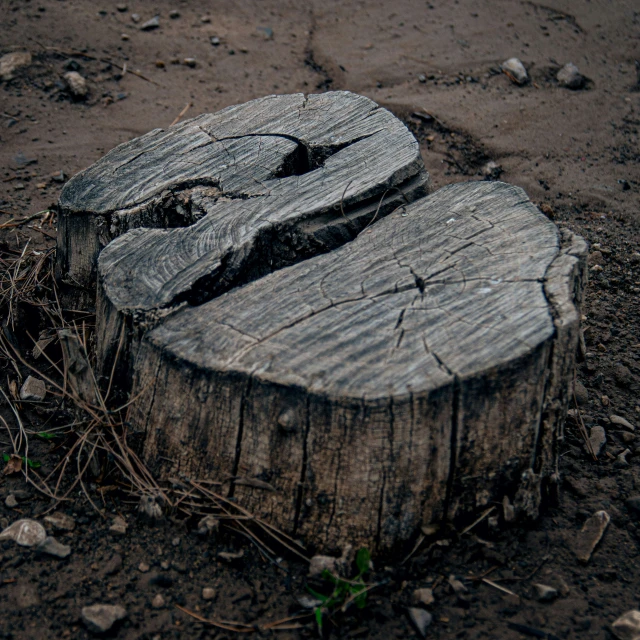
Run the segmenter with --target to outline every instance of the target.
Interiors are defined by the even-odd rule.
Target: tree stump
[[[424,192],[426,180],[414,139],[390,114],[348,93],[267,99],[261,105],[297,99],[309,132],[317,116],[322,120],[313,139],[264,124],[272,134],[241,135],[292,142],[280,156],[292,167],[306,154],[309,171],[261,178],[259,186],[241,175],[228,178],[243,184],[243,199],[219,194],[220,186],[189,186],[189,213],[198,221],[186,228],[161,230],[137,229],[120,236],[103,251],[98,262],[98,352],[104,376],[122,359],[116,375],[134,399],[129,418],[132,428],[144,434],[144,459],[160,477],[184,476],[221,482],[227,494],[258,516],[326,551],[352,544],[379,550],[402,549],[424,526],[473,515],[490,504],[508,499],[518,513],[535,518],[543,492],[557,483],[557,462],[577,344],[586,249],[584,241],[546,219],[519,188],[493,181],[452,185],[407,204]],[[319,163],[313,154],[330,122],[339,140]],[[102,170],[121,164],[116,154],[136,155],[124,145],[102,160]],[[253,176],[268,161],[252,162],[260,147],[250,146],[248,173]],[[189,137],[197,128],[190,123],[168,131]],[[206,117],[215,120],[225,113],[254,113],[247,105]],[[142,154],[157,154],[157,147],[133,141]],[[269,171],[287,173],[282,161],[269,163]],[[350,105],[358,105],[357,119],[347,118]],[[88,170],[102,186],[98,165]],[[235,171],[246,170],[237,151]],[[293,122],[280,106],[274,115]],[[152,170],[144,155],[134,161]],[[113,183],[109,189],[118,196],[123,190]],[[142,185],[154,182],[143,172]]]

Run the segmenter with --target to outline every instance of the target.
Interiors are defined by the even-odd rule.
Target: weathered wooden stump
[[[351,544],[386,550],[410,540],[422,526],[471,513],[506,496],[518,512],[535,517],[545,487],[557,481],[557,449],[566,413],[577,338],[586,249],[584,241],[565,230],[560,231],[531,204],[522,190],[502,183],[476,182],[450,186],[406,205],[424,192],[426,179],[415,142],[398,120],[363,98],[340,93],[319,96],[270,98],[201,118],[157,136],[181,149],[192,144],[184,140],[217,122],[216,145],[226,127],[250,151],[220,152],[235,163],[229,182],[242,185],[242,199],[231,197],[223,185],[190,187],[186,197],[167,177],[150,177],[154,157],[166,153],[143,138],[115,150],[81,176],[71,190],[79,196],[75,207],[95,224],[101,213],[81,203],[87,174],[107,200],[133,188],[104,185],[126,157],[146,168],[140,177],[143,186],[162,182],[156,222],[162,223],[162,208],[168,200],[199,220],[187,228],[161,230],[137,229],[120,236],[101,253],[97,267],[99,360],[105,377],[119,356],[120,385],[132,394],[131,425],[145,434],[144,458],[156,473],[222,481],[227,492],[255,514],[325,550]],[[327,151],[325,130],[330,126],[337,139]],[[302,115],[292,120],[281,101]],[[292,144],[277,152],[270,146]]]

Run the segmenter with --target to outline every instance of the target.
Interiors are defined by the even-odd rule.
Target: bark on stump
[[[506,496],[519,512],[535,518],[544,488],[557,481],[557,461],[577,343],[586,250],[584,240],[556,227],[533,206],[521,189],[502,183],[478,182],[453,185],[406,205],[424,193],[426,181],[416,142],[395,118],[369,101],[344,92],[317,96],[284,96],[256,101],[170,129],[159,144],[136,141],[118,148],[89,170],[98,194],[124,160],[146,168],[139,182],[174,190],[155,204],[161,224],[163,202],[181,200],[196,223],[183,229],[129,231],[110,244],[98,260],[98,354],[105,377],[119,355],[118,381],[135,398],[130,423],[145,435],[144,458],[163,477],[180,475],[223,482],[227,492],[253,513],[327,551],[351,544],[391,550],[413,539],[422,526],[471,514]],[[242,200],[220,185],[185,187],[184,169],[178,184],[150,174],[167,138],[174,148],[192,148],[190,137],[205,129],[217,121],[216,142],[247,144],[246,151],[219,152],[235,163],[227,180],[242,184]],[[102,214],[80,203],[77,207],[93,225]],[[103,189],[105,201],[124,192],[116,183]]]

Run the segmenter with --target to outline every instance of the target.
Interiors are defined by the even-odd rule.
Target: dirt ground
[[[577,397],[585,427],[603,426],[608,440],[597,462],[587,455],[575,419],[570,419],[561,455],[562,493],[534,525],[491,528],[488,517],[467,533],[451,531],[437,543],[423,545],[407,563],[378,557],[366,582],[381,583],[369,592],[366,608],[338,612],[324,630],[327,637],[403,638],[418,635],[408,615],[415,588],[433,587],[435,602],[427,607],[434,617],[426,632],[432,638],[611,638],[610,624],[627,610],[640,608],[640,497],[640,445],[640,70],[640,7],[632,0],[549,0],[553,5],[508,0],[282,1],[273,0],[100,3],[76,0],[0,0],[0,54],[27,49],[33,61],[0,86],[0,224],[54,206],[65,180],[122,142],[175,121],[268,94],[346,89],[371,97],[401,117],[416,135],[435,188],[455,181],[497,178],[521,186],[555,223],[581,233],[591,244],[589,281],[583,313],[585,345],[577,366]],[[286,624],[296,628],[274,631],[264,625],[300,613],[299,597],[305,595],[306,566],[281,548],[282,562],[272,563],[246,538],[226,530],[207,538],[193,531],[193,522],[176,518],[152,527],[135,518],[135,504],[95,483],[88,487],[107,515],[99,516],[80,491],[59,509],[75,518],[75,530],[55,534],[73,553],[63,560],[6,542],[0,543],[0,638],[92,638],[79,616],[82,607],[96,603],[122,604],[129,615],[106,635],[121,638],[318,637],[312,617]],[[20,517],[39,517],[52,506],[17,476],[1,475],[0,529]],[[42,251],[55,244],[55,222],[25,224],[0,230],[2,259],[22,251]],[[576,560],[575,537],[586,519],[602,508],[612,519],[604,537],[587,565]],[[587,78],[585,88],[574,91],[558,85],[557,70],[571,60]],[[521,59],[531,75],[531,83],[517,87],[498,67],[512,55]],[[88,97],[74,101],[61,78],[68,71],[77,71],[88,81]],[[0,383],[5,392],[27,372],[0,355]],[[57,443],[39,442],[31,452],[46,471],[60,456]],[[177,606],[209,619],[254,625],[241,634],[196,620]],[[35,408],[21,414],[36,430],[52,416]],[[560,595],[551,601],[539,601],[534,582],[556,587]],[[108,530],[116,513],[130,522],[124,536]],[[144,32],[139,26],[158,14],[160,28]],[[611,423],[611,414],[626,418],[637,430]],[[11,426],[16,421],[3,399],[0,412]],[[448,581],[453,574],[468,590],[456,593]],[[11,453],[7,436],[0,432],[0,452]],[[226,560],[218,553],[242,551],[242,557]],[[201,597],[205,587],[215,590],[211,600]],[[6,506],[8,496],[17,497],[17,506]],[[627,448],[626,464],[616,457]]]

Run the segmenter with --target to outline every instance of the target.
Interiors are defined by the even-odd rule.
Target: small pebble
[[[159,16],[155,16],[144,23],[140,26],[140,30],[145,31],[149,31],[154,30],[160,27]]]
[[[429,605],[433,604],[435,601],[432,588],[418,588],[413,593],[414,601],[418,604]]]
[[[616,457],[615,464],[620,467],[629,466],[629,462],[627,461],[626,457],[631,454],[631,450],[627,448],[624,450]]]
[[[196,67],[196,59],[194,58],[188,57],[190,58],[184,58],[183,63],[185,65],[192,68]]]
[[[590,429],[590,435],[589,440],[594,453],[597,457],[601,452],[606,443],[606,434],[605,429],[601,426],[597,425]]]
[[[45,540],[46,536],[46,531],[41,524],[33,520],[26,519],[22,519],[15,522],[9,526],[0,533],[0,540],[7,539],[13,540],[19,545],[29,547],[36,546]]]
[[[151,604],[153,608],[158,609],[163,608],[165,605],[165,600],[161,594],[157,594],[153,599]]]
[[[77,72],[75,71],[71,71],[64,74],[63,78],[65,82],[67,89],[72,96],[77,99],[82,99],[86,97],[88,90],[86,79]]]
[[[138,569],[141,573],[145,573],[149,571],[150,570],[150,566],[146,563],[144,562],[140,562],[139,566],[138,564]]]
[[[211,23],[211,17],[209,16],[202,16],[200,19],[201,23],[206,24]]]
[[[131,16],[132,21],[137,24],[138,23],[140,22],[141,18],[139,14],[135,13],[134,12]]]
[[[317,576],[322,574],[326,569],[332,573],[338,573],[338,569],[340,562],[340,558],[332,557],[333,556],[316,555],[311,558],[308,574],[309,577]]]
[[[208,587],[206,587],[202,589],[202,598],[205,600],[212,600],[214,599],[216,595],[216,591],[212,588]]]
[[[466,586],[459,580],[453,575],[450,575],[448,579],[449,584],[455,593],[459,595],[467,592],[468,590]]]
[[[155,65],[156,67],[161,69],[165,68],[166,65],[165,64],[162,60],[156,60]]]
[[[213,46],[219,46],[220,42],[220,38],[216,36],[211,36],[210,41]]]
[[[596,547],[600,541],[610,521],[610,517],[606,511],[601,510],[597,512],[587,520],[577,536],[575,547],[575,552],[577,557],[581,562],[586,563],[589,561]]]
[[[8,53],[0,57],[0,80],[9,81],[14,77],[14,73],[19,69],[30,65],[32,61],[31,53],[27,51],[18,51],[16,52]]]
[[[171,564],[169,561],[165,560],[161,562],[161,568],[166,571],[167,570],[170,568]]]
[[[576,66],[570,62],[565,65],[557,74],[557,79],[560,85],[569,89],[576,90],[583,88],[586,81],[585,77],[581,74]]]
[[[110,630],[117,621],[124,619],[127,615],[125,608],[119,605],[95,604],[95,605],[83,607],[81,611],[82,620],[89,630],[96,633],[104,633]]]
[[[515,84],[522,85],[526,84],[529,80],[528,74],[522,62],[517,58],[513,57],[502,63],[501,68]]]
[[[56,540],[55,537],[47,536],[44,541],[37,546],[37,550],[44,553],[60,558],[65,558],[69,556],[71,552],[71,547],[63,544]]]
[[[620,640],[637,640],[640,636],[640,611],[636,610],[630,610],[615,620],[611,626],[616,637]]]
[[[43,401],[46,395],[46,386],[43,380],[29,375],[20,390],[20,399],[26,401]]]
[[[126,34],[122,33],[124,34],[121,34],[121,40],[124,41],[128,41],[130,40],[130,36]]]
[[[583,406],[588,403],[589,395],[587,390],[585,386],[577,379],[574,386],[574,391],[576,400],[579,406]]]
[[[621,363],[615,363],[613,371],[613,376],[615,381],[619,387],[624,388],[628,388],[632,386],[634,382],[634,377],[629,368]]]
[[[433,621],[433,617],[431,613],[421,608],[409,608],[408,611],[409,617],[418,632],[423,638],[426,637],[427,630]]]
[[[535,583],[531,585],[535,588],[537,599],[542,602],[549,602],[556,599],[559,595],[558,591],[554,588],[543,584]]]
[[[116,7],[117,11],[120,12],[125,12],[128,10],[128,6],[125,4],[117,4]]]
[[[180,538],[178,537],[176,537],[172,539],[172,544],[174,547],[178,547],[180,544]]]
[[[418,81],[421,83],[426,83],[427,79],[426,75],[422,74],[419,74],[418,77]]]
[[[128,526],[127,522],[120,516],[116,516],[113,520],[112,525],[108,528],[111,532],[117,535],[122,535],[126,534]]]
[[[10,508],[14,508],[18,506],[18,502],[14,494],[10,494],[5,498],[5,503],[6,507]]]

